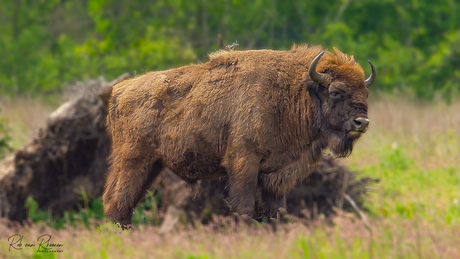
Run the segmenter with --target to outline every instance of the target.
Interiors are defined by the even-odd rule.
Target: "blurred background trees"
[[[378,70],[378,82],[372,86],[371,91],[397,94],[403,93],[412,97],[430,99],[439,96],[449,100],[460,94],[460,4],[454,0],[410,0],[359,0],[312,1],[284,0],[252,1],[230,0],[160,0],[154,1],[128,0],[0,0],[0,51],[0,94],[19,94],[23,93],[44,94],[60,91],[65,85],[102,75],[107,78],[114,78],[125,72],[141,74],[151,70],[161,70],[197,62],[206,62],[208,53],[218,49],[217,34],[222,34],[225,43],[230,44],[236,41],[240,44],[239,50],[268,48],[289,50],[293,43],[321,44],[331,50],[334,45],[346,53],[353,54],[369,76],[368,59],[373,61]]]

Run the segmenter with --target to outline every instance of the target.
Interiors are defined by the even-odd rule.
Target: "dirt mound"
[[[62,215],[64,211],[78,208],[82,191],[91,199],[97,198],[102,194],[107,168],[107,160],[111,143],[106,131],[105,119],[107,112],[108,100],[113,86],[128,76],[124,75],[110,83],[101,78],[77,84],[68,100],[49,116],[47,126],[41,130],[34,140],[20,149],[0,163],[0,216],[21,222],[28,216],[24,204],[27,197],[32,197],[38,204],[40,210],[49,211],[52,215]],[[332,157],[325,155],[324,163],[305,180],[297,185],[287,196],[287,212],[296,216],[310,218],[319,214],[330,215],[333,211],[333,207],[345,207],[349,205],[344,202],[344,193],[348,194],[360,207],[367,191],[366,186],[378,180],[366,177],[358,179],[357,174],[340,165]],[[163,194],[160,209],[166,217],[171,217],[174,211],[182,211],[189,217],[199,217],[205,224],[215,213],[227,215],[229,210],[225,200],[228,194],[226,189],[227,183],[226,179],[209,181],[202,181],[195,185],[187,184],[166,169],[154,187]]]

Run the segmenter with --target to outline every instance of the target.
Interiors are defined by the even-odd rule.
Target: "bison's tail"
[[[109,114],[110,104],[110,100],[112,95],[113,85],[107,85],[99,92],[98,97],[99,101],[100,100],[102,108],[102,110],[107,119],[106,118],[107,127],[110,128],[110,118]]]
[[[103,87],[101,91],[99,92],[98,97],[101,101],[102,103],[103,109],[107,117],[106,121],[108,129],[110,129],[111,123],[110,116],[108,116],[109,114],[110,106],[110,102],[112,95],[112,93],[114,86],[123,81],[129,77],[129,73],[125,73]]]

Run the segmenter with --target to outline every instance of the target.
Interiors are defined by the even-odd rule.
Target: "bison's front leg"
[[[286,214],[286,203],[285,194],[277,195],[267,191],[262,188],[259,188],[259,192],[257,196],[256,217],[260,221],[264,216],[269,218],[277,216],[277,213]]]
[[[255,204],[255,197],[257,190],[257,179],[259,168],[260,157],[256,155],[246,155],[238,154],[236,158],[227,162],[226,165],[229,177],[229,202],[232,210],[238,214],[253,217]]]
[[[261,173],[259,176],[259,186],[266,191],[275,195],[281,196],[293,189],[295,185],[299,182],[303,180],[308,176],[310,172],[314,170],[319,166],[322,161],[320,157],[313,161],[309,158],[309,154],[305,153],[297,160],[287,165],[275,172],[269,173]]]

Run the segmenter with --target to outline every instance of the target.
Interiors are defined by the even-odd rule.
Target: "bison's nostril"
[[[363,132],[363,133],[366,132],[369,124],[369,119],[360,117],[361,118],[354,119],[353,121],[355,126],[357,130]]]

